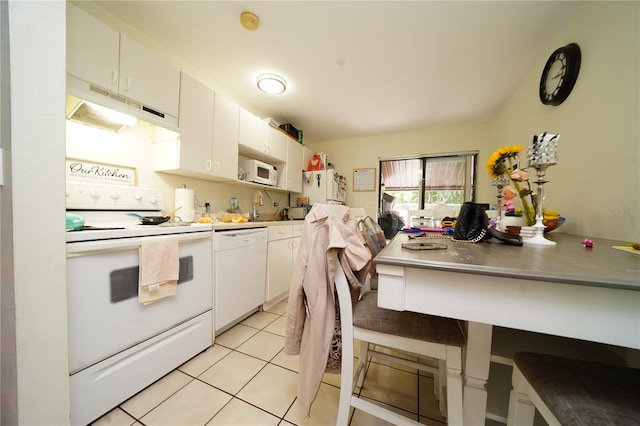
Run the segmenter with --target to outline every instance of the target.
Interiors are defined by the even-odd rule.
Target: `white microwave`
[[[277,168],[269,164],[253,159],[247,159],[239,161],[239,167],[242,171],[242,176],[246,181],[268,185],[273,186],[277,186]]]

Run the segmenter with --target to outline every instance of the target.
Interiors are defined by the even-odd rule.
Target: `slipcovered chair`
[[[341,266],[335,273],[335,284],[340,311],[342,339],[341,387],[337,425],[348,425],[351,406],[394,424],[420,424],[414,420],[363,399],[353,393],[356,384],[361,387],[366,374],[369,357],[382,359],[421,370],[429,371],[437,375],[439,370],[431,366],[390,355],[394,351],[400,351],[422,357],[440,359],[446,373],[446,380],[440,376],[440,382],[446,386],[446,417],[449,424],[456,425],[463,425],[463,415],[462,392],[463,388],[462,369],[462,349],[465,343],[465,337],[461,326],[457,320],[414,313],[389,310],[377,307],[377,291],[368,291],[360,296],[360,288],[351,289]],[[360,340],[360,350],[359,359],[354,375],[354,338]],[[380,352],[381,347],[392,349],[389,353]],[[445,397],[440,395],[441,400]]]
[[[508,419],[508,425],[533,425],[536,408],[549,425],[640,425],[640,370],[627,367],[585,361],[551,355],[527,352],[519,352],[514,355],[514,365],[512,379],[513,388],[510,395]]]

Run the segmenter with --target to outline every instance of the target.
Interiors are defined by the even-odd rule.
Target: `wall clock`
[[[581,51],[577,43],[571,43],[555,50],[548,59],[542,73],[539,89],[539,93],[540,99],[543,104],[556,106],[561,104],[570,94],[575,84],[579,73],[581,62]]]

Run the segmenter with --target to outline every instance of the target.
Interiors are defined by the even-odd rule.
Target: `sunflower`
[[[490,177],[495,179],[505,175],[510,179],[512,184],[518,193],[522,203],[522,215],[526,217],[527,224],[530,226],[535,224],[535,215],[536,201],[525,173],[517,168],[514,164],[518,157],[518,154],[524,150],[524,147],[520,145],[503,146],[495,151],[489,158],[486,164],[487,171]],[[526,199],[527,195],[531,197],[531,204]],[[521,187],[520,184],[526,184],[526,187]]]
[[[505,163],[506,160],[516,158],[521,151],[523,151],[524,147],[520,145],[513,145],[511,146],[504,146],[495,151],[489,158],[486,164],[486,166],[488,173],[491,178],[497,178],[502,175],[509,173],[510,169]]]

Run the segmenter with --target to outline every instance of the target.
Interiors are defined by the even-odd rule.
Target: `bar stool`
[[[544,354],[524,352],[514,354],[514,365],[512,379],[513,388],[510,395],[508,421],[509,426],[532,425],[536,408],[549,425],[640,425],[640,370],[632,368],[584,361]]]

